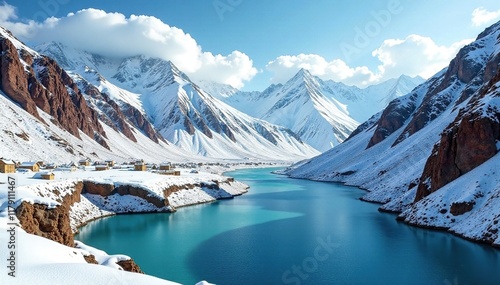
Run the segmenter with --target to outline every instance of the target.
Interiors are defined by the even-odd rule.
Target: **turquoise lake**
[[[467,241],[444,232],[427,230],[408,226],[395,220],[395,215],[377,212],[379,205],[363,202],[358,199],[366,192],[359,189],[338,184],[292,179],[270,173],[271,169],[251,169],[226,173],[251,187],[247,194],[233,199],[179,209],[175,214],[143,214],[115,216],[98,220],[82,228],[76,239],[112,254],[125,254],[131,256],[147,274],[185,284],[192,284],[204,280],[221,285],[232,284],[434,284],[448,285],[469,284],[500,284],[500,250]]]

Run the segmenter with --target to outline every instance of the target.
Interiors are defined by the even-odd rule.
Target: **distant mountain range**
[[[207,82],[200,83],[203,89],[228,104],[250,115],[290,129],[299,135],[303,141],[321,151],[325,151],[343,142],[358,125],[388,105],[390,101],[408,93],[415,87],[425,80],[420,77],[413,78],[403,75],[396,79],[392,79],[385,82],[362,89],[329,80],[324,81],[302,68],[294,77],[284,84],[274,84],[262,92],[241,92],[231,87]]]
[[[474,42],[461,49],[449,66],[406,95],[392,100],[386,108],[358,127],[343,144],[317,157],[302,162],[287,171],[292,177],[341,182],[362,187],[369,191],[362,199],[382,203],[381,210],[401,213],[399,219],[411,224],[426,227],[444,229],[464,237],[500,246],[500,217],[499,213],[500,199],[500,21],[482,32]]]
[[[27,159],[48,159],[49,153],[58,153],[59,160],[85,156],[95,159],[107,157],[128,158],[139,156],[154,159],[163,158],[184,159],[267,160],[291,161],[314,156],[344,141],[361,121],[383,108],[392,99],[408,92],[423,80],[405,76],[363,89],[317,78],[305,70],[301,70],[285,84],[272,85],[263,92],[241,92],[229,86],[207,82],[195,83],[169,61],[141,56],[122,58],[109,58],[68,47],[58,43],[47,43],[32,49],[17,40],[9,31],[1,29],[2,57],[8,64],[2,64],[2,103],[9,111],[2,112],[5,117],[23,116],[22,120],[32,122],[28,125],[4,119],[4,132],[0,136],[6,143],[12,156]],[[33,149],[34,140],[48,140],[49,148],[44,149],[43,144]],[[19,143],[17,136],[26,133],[26,144]],[[31,115],[18,111],[18,106]]]

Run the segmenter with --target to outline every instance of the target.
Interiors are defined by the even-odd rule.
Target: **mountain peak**
[[[304,68],[301,68],[296,74],[294,77],[295,78],[310,78],[314,76],[310,73],[310,71]]]

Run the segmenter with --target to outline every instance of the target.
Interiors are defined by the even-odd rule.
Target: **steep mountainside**
[[[105,58],[68,48],[56,43],[52,43],[38,47],[40,52],[54,57],[67,69],[75,80],[83,86],[89,82],[98,87],[99,95],[87,99],[110,118],[108,111],[117,109],[104,104],[108,98],[114,100],[129,121],[134,122],[134,118],[140,117],[140,122],[149,121],[162,137],[185,150],[203,156],[224,159],[240,159],[247,158],[293,160],[319,154],[316,150],[301,141],[299,137],[289,130],[251,117],[227,105],[204,91],[168,61],[140,56],[118,59]],[[134,123],[136,127],[141,128],[151,139],[154,134],[147,131],[138,123]]]
[[[147,124],[142,128],[140,123],[135,123],[127,113],[131,111],[118,105],[115,101],[99,91],[97,87],[65,71],[51,58],[40,54],[29,48],[19,41],[7,30],[0,28],[1,58],[0,74],[1,80],[0,87],[1,127],[0,138],[2,145],[0,156],[22,161],[37,160],[65,163],[86,157],[96,160],[113,159],[122,161],[137,158],[143,158],[152,161],[184,161],[188,159],[203,159],[173,146],[169,145],[149,127],[153,131],[149,134]],[[138,121],[145,119],[140,112],[136,117]]]
[[[382,210],[401,212],[400,219],[415,225],[445,229],[468,238],[500,245],[499,229],[500,177],[497,173],[500,162],[499,150],[500,146],[500,22],[488,28],[472,43],[461,49],[449,66],[405,96],[393,100],[386,109],[359,126],[349,139],[337,148],[288,170],[290,176],[322,180],[339,181],[364,188],[370,191],[362,199],[383,203]]]
[[[313,76],[306,70],[301,70],[285,84],[272,85],[263,92],[241,92],[229,86],[206,82],[200,82],[204,89],[211,94],[222,94],[219,98],[228,104],[251,115],[279,125],[289,128],[300,136],[303,140],[321,151],[325,151],[345,140],[359,123],[367,119],[372,115],[381,110],[393,99],[408,93],[416,86],[424,81],[423,79],[404,76],[362,89],[331,81],[324,81],[317,77]]]
[[[53,122],[59,125],[74,136],[80,139],[80,132],[94,139],[102,145],[108,147],[104,140],[106,134],[98,121],[97,114],[87,105],[81,92],[65,71],[61,69],[55,61],[50,58],[43,56],[28,48],[12,36],[10,32],[0,27],[0,78],[0,89],[12,100],[33,116],[43,122],[39,110],[51,115]]]

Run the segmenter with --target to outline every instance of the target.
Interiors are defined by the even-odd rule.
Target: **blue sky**
[[[16,36],[33,46],[49,39],[61,41],[101,53],[116,52],[125,56],[135,52],[170,59],[190,76],[197,80],[203,79],[227,83],[245,90],[262,90],[272,82],[284,82],[302,67],[310,69],[312,73],[321,77],[360,86],[372,84],[403,74],[418,75],[428,77],[446,65],[460,47],[469,42],[488,25],[500,19],[500,3],[496,0],[460,1],[456,0],[446,1],[383,0],[375,1],[320,0],[312,1],[286,0],[209,0],[127,1],[55,0],[28,1],[24,0],[7,0],[0,8],[0,24],[12,30]],[[129,38],[132,44],[113,39],[106,31]],[[123,24],[123,30],[116,29],[113,21]],[[131,15],[147,15],[139,20],[132,19]],[[95,8],[79,14],[81,9]],[[75,13],[79,16],[68,17],[68,13]],[[89,42],[95,42],[93,47]]]

